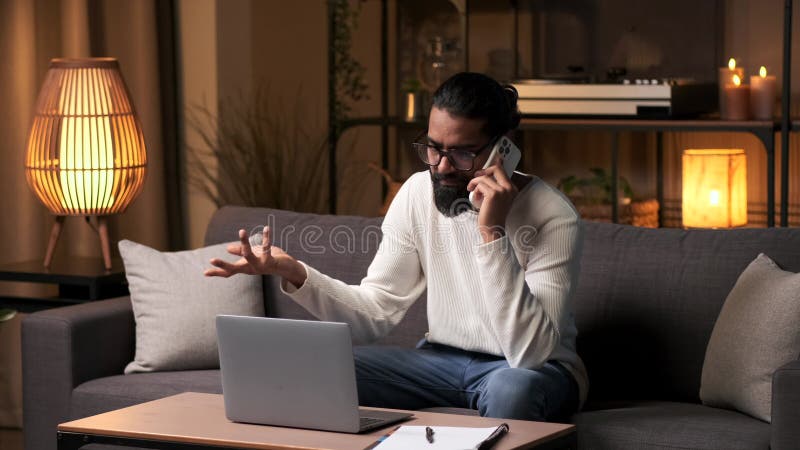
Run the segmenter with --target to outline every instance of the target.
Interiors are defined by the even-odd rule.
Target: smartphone
[[[486,163],[482,169],[486,169],[495,163],[497,158],[501,158],[503,168],[508,178],[510,178],[521,160],[521,152],[517,146],[508,138],[503,135],[494,146]],[[481,202],[474,199],[475,190],[469,194],[469,199],[475,209],[480,210]]]

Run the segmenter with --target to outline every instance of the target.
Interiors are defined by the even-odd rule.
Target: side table
[[[49,268],[44,268],[42,260],[13,263],[0,265],[0,281],[53,284],[58,286],[58,296],[48,298],[0,296],[0,308],[12,308],[25,313],[74,304],[128,295],[127,283],[121,259],[112,259],[112,268],[106,271],[102,258],[77,257],[64,257],[52,263]]]

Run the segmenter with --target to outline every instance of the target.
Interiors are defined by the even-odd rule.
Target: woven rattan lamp
[[[95,216],[105,267],[111,269],[110,248],[106,217],[124,211],[141,191],[145,177],[146,153],[142,131],[126,86],[121,75],[117,60],[113,58],[90,58],[86,59],[52,59],[37,101],[25,159],[27,181],[37,196],[56,217],[51,232],[44,263],[45,267],[49,267],[66,216],[83,216],[91,225],[91,217]]]

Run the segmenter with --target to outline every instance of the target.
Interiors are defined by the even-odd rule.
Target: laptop
[[[226,416],[230,421],[353,433],[365,432],[409,418],[413,414],[394,412],[365,410],[359,409],[350,327],[344,323],[223,315],[217,315],[216,321],[223,393]]]

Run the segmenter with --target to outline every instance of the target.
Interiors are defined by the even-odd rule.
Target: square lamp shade
[[[684,151],[682,158],[683,174],[682,215],[683,226],[689,228],[727,228],[747,225],[747,189],[746,156],[744,149],[689,149]]]
[[[84,216],[88,220],[95,215],[106,267],[110,269],[110,253],[105,216],[123,212],[139,194],[144,184],[147,161],[144,137],[130,96],[121,74],[117,60],[113,58],[90,58],[86,59],[52,59],[37,100],[25,158],[26,180],[36,195],[56,217],[44,265],[49,266],[54,248],[65,216]]]

